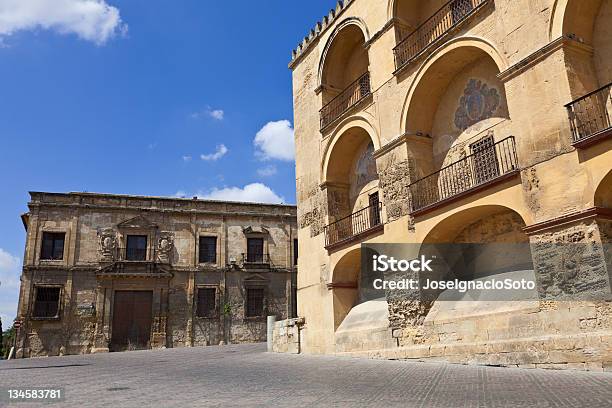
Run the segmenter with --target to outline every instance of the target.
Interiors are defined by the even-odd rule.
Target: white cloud
[[[214,161],[218,160],[227,154],[229,150],[227,148],[225,145],[222,144],[217,146],[215,153],[207,154],[201,154],[200,158],[205,161]]]
[[[289,120],[280,120],[282,121],[269,122],[265,125],[257,133],[254,140],[254,145],[259,149],[255,154],[266,160],[273,159],[277,159],[286,161],[290,161],[294,160],[294,152],[295,148],[294,139],[294,131]]]
[[[102,0],[0,0],[0,38],[9,36],[19,31],[40,29],[53,30],[62,34],[74,34],[83,39],[101,45],[105,43],[111,38],[118,34],[124,34],[127,30],[127,26],[121,19],[119,10]]]
[[[215,110],[213,110],[209,112],[209,115],[213,118],[217,120],[223,120],[224,118],[224,111],[219,109]]]
[[[3,322],[3,329],[7,329],[15,318],[17,308],[20,280],[19,281],[20,271],[20,259],[17,257],[0,248],[0,316]]]
[[[220,109],[212,109],[211,107],[207,107],[207,108],[201,111],[192,113],[191,116],[192,118],[197,119],[207,116],[220,121],[224,119],[224,110]]]
[[[192,160],[192,156],[188,155],[184,155],[186,156],[182,156],[182,160],[185,162],[190,162]]]
[[[264,203],[270,203],[275,204],[282,203],[285,201],[283,197],[278,195],[269,187],[261,183],[251,183],[241,188],[239,187],[234,187],[216,188],[204,193],[200,192],[196,195],[202,199],[230,201]]]
[[[272,165],[270,165],[265,167],[257,169],[257,174],[262,177],[268,177],[277,174],[277,170],[276,166]]]

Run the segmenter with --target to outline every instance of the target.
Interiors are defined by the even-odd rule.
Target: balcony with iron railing
[[[568,111],[573,141],[573,145],[579,147],[585,147],[612,134],[611,113],[612,115],[612,82],[571,102],[565,106]]]
[[[498,142],[476,150],[471,154],[409,185],[411,197],[411,215],[417,215],[442,204],[456,200],[469,193],[479,191],[518,173],[519,169],[514,137],[510,136]]]
[[[383,228],[382,220],[381,216],[382,204],[378,202],[362,209],[336,221],[328,225],[324,228],[325,236],[325,247],[328,249],[360,239]]]
[[[452,31],[492,0],[451,0],[443,6],[408,35],[393,49],[395,57],[396,71],[398,71],[434,44],[438,43]]]
[[[129,247],[125,248],[119,248],[119,260],[123,261],[140,262],[144,262],[148,261],[148,250],[141,248],[132,248]]]
[[[268,266],[271,264],[271,260],[270,255],[262,252],[249,252],[245,253],[242,253],[242,262],[245,267],[253,266],[257,266],[261,265]]]
[[[158,254],[156,248],[143,249],[145,248],[121,247],[117,247],[113,252],[112,257],[100,260],[100,268],[96,275],[100,278],[132,277],[151,278],[169,278],[173,276],[166,267],[165,263],[158,258]]]
[[[347,87],[339,94],[326,104],[323,107],[320,111],[320,128],[322,130],[340,118],[343,114],[363,100],[371,94],[370,73],[366,72]]]

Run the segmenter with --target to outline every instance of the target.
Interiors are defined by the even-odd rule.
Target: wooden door
[[[114,298],[112,333],[111,347],[113,351],[149,348],[152,317],[152,303],[153,291],[116,291]]]

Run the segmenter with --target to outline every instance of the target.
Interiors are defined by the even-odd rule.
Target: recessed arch
[[[368,135],[372,142],[375,150],[378,150],[381,146],[380,137],[379,139],[378,133],[372,124],[374,118],[363,115],[356,116],[352,116],[339,123],[335,130],[330,137],[328,143],[324,146],[321,165],[321,171],[320,184],[333,181],[329,179],[328,174],[330,159],[335,147],[346,133],[354,128],[363,130]]]
[[[347,53],[354,47],[360,45],[364,46],[370,39],[369,31],[365,23],[362,19],[355,17],[349,17],[338,24],[328,39],[325,45],[319,62],[318,73],[318,86],[323,87],[327,85],[328,80],[326,71],[333,62],[328,60],[331,59],[335,49],[339,49],[344,48]]]
[[[415,97],[415,93],[423,83],[427,75],[431,73],[434,66],[441,67],[446,66],[447,73],[438,72],[437,75],[445,75],[450,81],[455,74],[460,71],[465,64],[459,64],[450,57],[454,55],[460,57],[462,52],[464,57],[486,56],[490,57],[497,67],[500,73],[508,68],[507,60],[501,55],[495,46],[485,39],[478,37],[460,37],[449,41],[427,58],[420,66],[410,87],[402,109],[400,128],[402,134],[419,130],[417,129],[410,129],[407,122],[410,108],[416,105]]]
[[[357,302],[359,297],[359,285],[361,266],[361,248],[356,248],[346,253],[338,261],[334,267],[331,278],[333,294],[334,324],[334,332]]]
[[[422,242],[426,244],[453,243],[466,227],[480,220],[485,220],[496,215],[503,214],[508,214],[521,230],[526,226],[525,216],[521,215],[520,211],[506,205],[496,204],[474,206],[472,207],[453,213],[436,223],[428,232]],[[527,235],[522,232],[518,233],[518,228],[513,234],[504,236],[504,242],[527,242]]]
[[[593,24],[603,0],[555,0],[551,13],[551,17],[549,29],[549,40],[551,41],[560,37],[570,35],[577,37],[588,44],[592,44],[593,28]]]
[[[594,198],[595,206],[605,208],[612,209],[612,170],[610,170],[598,185],[595,191]]]

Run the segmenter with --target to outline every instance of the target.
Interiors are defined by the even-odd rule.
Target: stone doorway
[[[118,351],[142,349],[150,348],[150,338],[152,319],[152,309],[153,291],[115,291],[114,298],[111,351]]]

